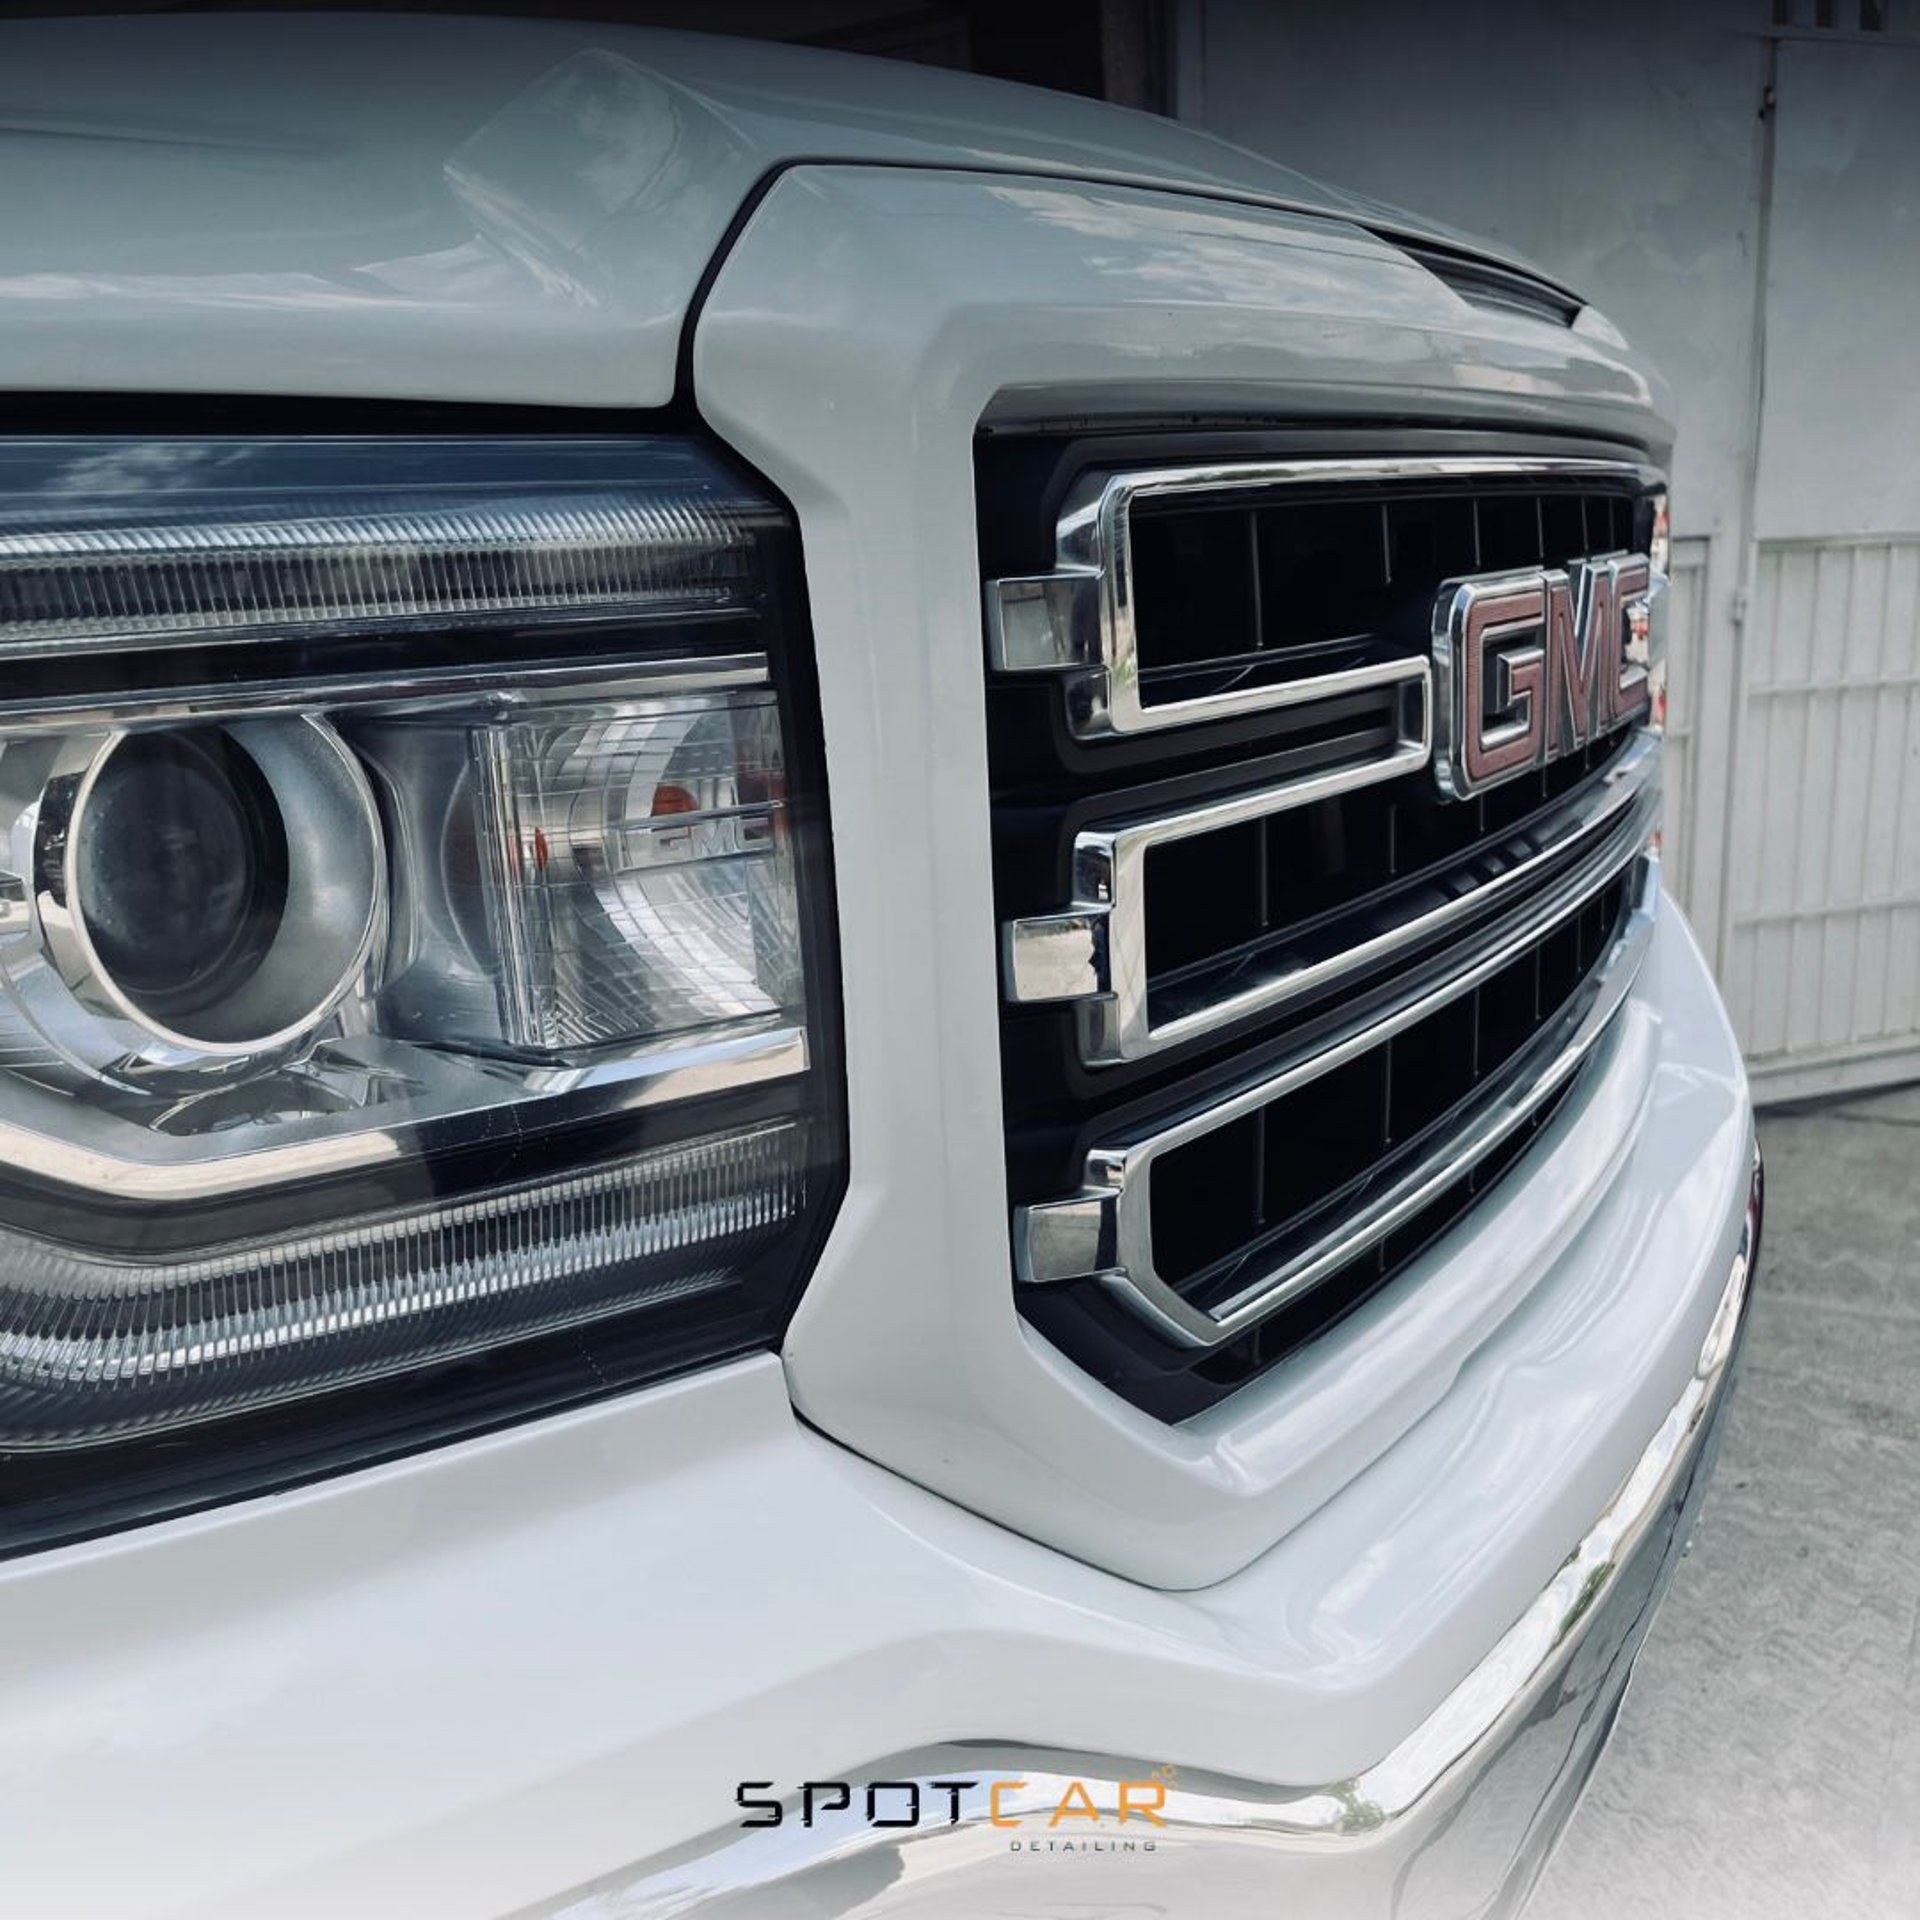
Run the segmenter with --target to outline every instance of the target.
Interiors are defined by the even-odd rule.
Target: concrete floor
[[[1537,1894],[1526,1920],[1911,1920],[1920,1914],[1920,1087],[1760,1122],[1768,1173],[1768,1213],[1745,1366],[1705,1514],[1638,1668],[1613,1744]]]

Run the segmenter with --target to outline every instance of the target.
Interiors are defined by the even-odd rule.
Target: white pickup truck
[[[39,1916],[902,1916],[1507,1914],[1528,1892],[1600,1749],[1706,1480],[1756,1253],[1761,1191],[1743,1066],[1697,947],[1659,883],[1667,394],[1601,313],[1519,261],[1149,117],[928,70],[582,23],[220,14],[0,26],[0,1900]]]

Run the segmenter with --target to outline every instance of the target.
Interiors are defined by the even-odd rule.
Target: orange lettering
[[[1064,1818],[1073,1817],[1091,1820],[1097,1823],[1101,1817],[1084,1783],[1077,1779],[1069,1782],[1049,1823],[1050,1829],[1058,1825]],[[1076,1796],[1081,1806],[1073,1806]]]
[[[1003,1828],[1014,1828],[1021,1824],[1019,1817],[1003,1817],[1000,1806],[1001,1792],[1024,1788],[1028,1783],[1024,1780],[1007,1781],[998,1780],[993,1782],[990,1791],[990,1821],[993,1826]]]

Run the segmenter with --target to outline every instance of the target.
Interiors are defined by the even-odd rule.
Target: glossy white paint
[[[1106,1752],[1278,1783],[1337,1780],[1379,1759],[1426,1716],[1543,1587],[1644,1447],[1700,1348],[1737,1231],[1749,1138],[1732,1049],[1696,950],[1669,909],[1636,1003],[1657,1034],[1658,1064],[1642,1133],[1588,1226],[1412,1436],[1244,1572],[1199,1594],[1160,1594],[1024,1540],[840,1449],[795,1421],[776,1361],[759,1360],[382,1469],[0,1567],[0,1844],[10,1906],[39,1920],[477,1914],[503,1912],[729,1824],[738,1780],[824,1778],[902,1750],[967,1736]],[[841,1233],[817,1283],[835,1291],[867,1254]],[[902,1098],[923,1064],[903,1058],[893,1084]],[[963,1884],[942,1913],[974,1920]]]
[[[846,158],[1130,181],[1297,208],[1442,239],[1459,237],[1154,116],[891,62],[588,22],[345,15],[8,22],[0,53],[0,389],[246,394],[625,407],[658,407],[672,398],[680,330],[700,275],[757,180],[796,157]]]
[[[705,416],[788,494],[801,518],[823,688],[839,872],[853,1113],[853,1188],[835,1241],[847,1258],[833,1285],[812,1288],[789,1335],[788,1360],[798,1405],[829,1432],[976,1509],[1103,1566],[1164,1586],[1199,1586],[1241,1568],[1330,1495],[1441,1397],[1454,1370],[1534,1281],[1606,1183],[1645,1094],[1645,1058],[1629,1044],[1557,1176],[1499,1233],[1484,1217],[1451,1285],[1395,1289],[1292,1366],[1235,1397],[1228,1417],[1170,1431],[1099,1390],[1025,1331],[1012,1306],[1005,1210],[972,460],[975,422],[1044,414],[1215,407],[1296,415],[1368,409],[1556,420],[1658,440],[1657,397],[1626,355],[1541,322],[1480,313],[1371,235],[1119,188],[819,167],[790,173],[765,201],[715,281],[695,349],[696,394]],[[911,1061],[899,1099],[859,1097],[889,1083]]]

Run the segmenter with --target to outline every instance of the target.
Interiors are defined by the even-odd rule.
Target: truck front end
[[[217,16],[122,23],[111,60],[77,23],[9,27],[0,127],[21,187],[0,215],[0,774],[10,847],[0,893],[1,1848],[14,1905],[31,1914],[954,1915],[1025,1910],[1426,1915],[1509,1912],[1527,1893],[1601,1748],[1711,1466],[1758,1244],[1761,1186],[1741,1059],[1698,949],[1660,884],[1668,438],[1663,389],[1595,309],[1522,265],[1146,119],[937,74],[584,25]]]

